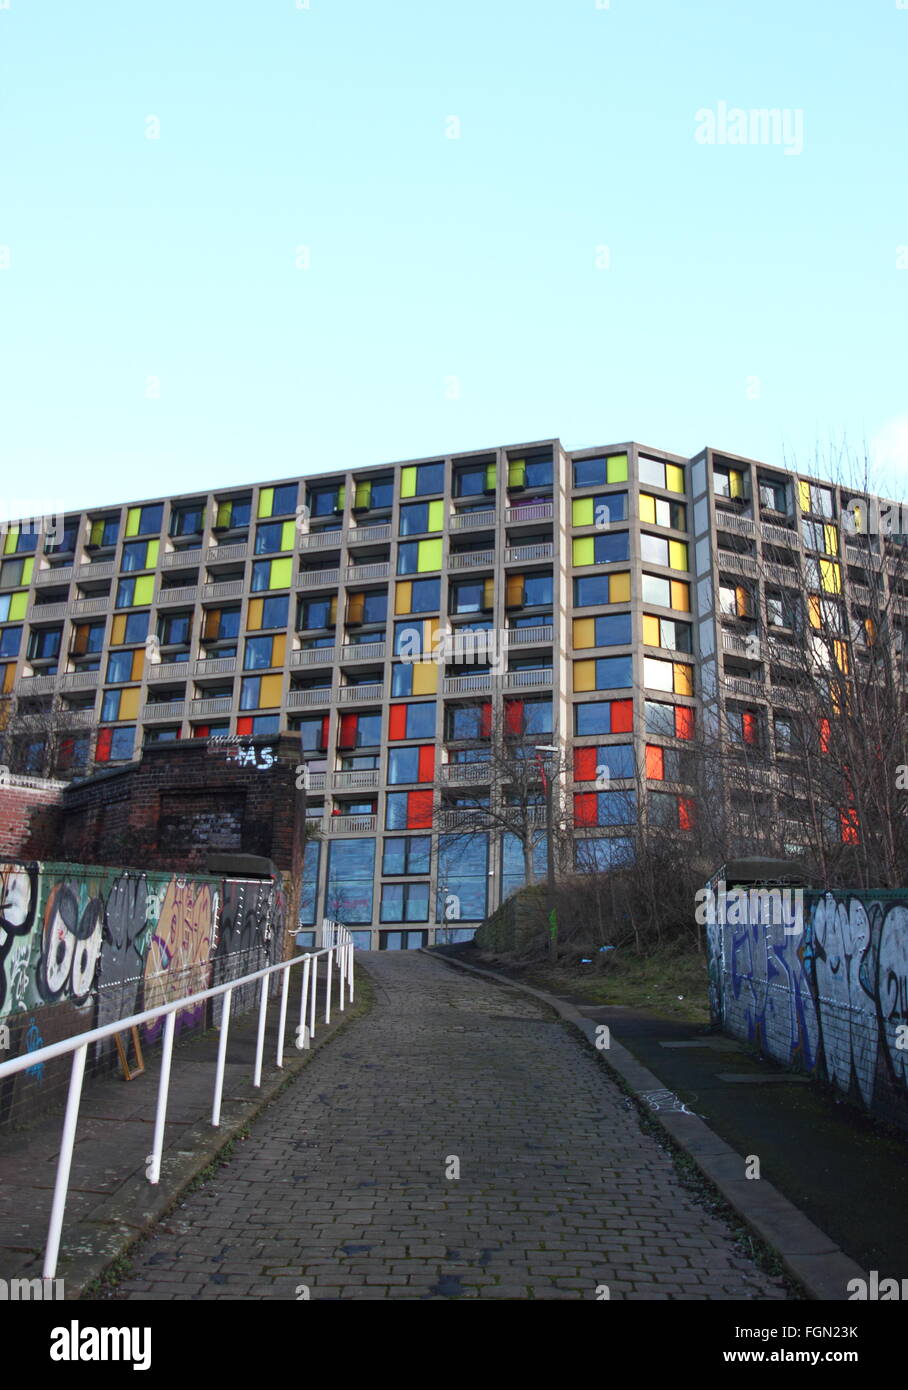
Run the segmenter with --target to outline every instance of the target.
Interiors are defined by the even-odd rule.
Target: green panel
[[[257,514],[259,518],[271,517],[273,510],[273,506],[274,488],[266,488],[261,490],[259,497],[258,510]]]
[[[416,467],[412,466],[401,469],[401,477],[400,494],[401,498],[411,498],[416,496]]]
[[[14,621],[24,619],[26,613],[28,596],[27,591],[22,591],[11,594],[9,612],[9,620]]]
[[[493,463],[486,466],[486,471],[485,486],[487,491],[494,491],[497,487],[497,465]]]
[[[627,454],[619,455],[609,457],[607,461],[607,482],[610,484],[628,481],[628,465]]]
[[[148,542],[146,558],[146,568],[152,569],[156,567],[158,563],[160,540],[152,540]]]
[[[295,521],[285,521],[282,526],[280,550],[285,551],[293,551],[295,542]]]
[[[591,496],[587,498],[574,498],[572,506],[572,515],[573,525],[578,526],[592,525],[594,521],[594,500]]]
[[[509,461],[508,468],[508,487],[524,486],[526,478],[526,462],[523,458]]]
[[[227,500],[217,504],[215,525],[218,527],[229,527],[231,523],[232,513],[232,501]]]
[[[444,519],[444,501],[440,499],[428,503],[428,531],[442,531]]]
[[[293,561],[291,557],[271,560],[269,589],[290,588],[292,581],[292,569]]]
[[[594,537],[574,538],[573,543],[573,566],[583,566],[595,564],[594,549]]]
[[[443,543],[441,539],[435,540],[426,540],[418,542],[418,553],[417,572],[422,572],[440,570],[442,565],[442,555]]]
[[[135,584],[133,606],[142,606],[151,604],[153,598],[154,586],[154,575],[146,575],[137,578]]]
[[[345,503],[346,488],[344,484],[341,484],[338,489],[336,501],[336,508],[339,510],[343,510]]]
[[[358,508],[368,508],[371,503],[371,482],[360,482],[355,485],[354,507]]]
[[[4,554],[10,554],[15,553],[19,532],[18,524],[10,527],[6,535],[4,545]]]
[[[127,521],[125,533],[126,537],[133,537],[139,535],[140,513],[140,508],[129,508],[127,515]]]
[[[33,578],[34,564],[34,557],[30,556],[24,562],[23,566],[21,582],[26,585],[31,584]]]

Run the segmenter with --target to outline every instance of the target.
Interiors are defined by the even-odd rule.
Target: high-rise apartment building
[[[819,594],[837,595],[859,615],[865,554],[850,547],[842,519],[852,497],[843,488],[709,449],[691,459],[630,443],[570,452],[550,441],[104,507],[6,531],[0,565],[0,679],[6,725],[14,711],[35,713],[33,770],[42,768],[41,713],[71,730],[65,749],[75,772],[132,761],[146,742],[298,731],[307,772],[308,813],[323,835],[308,848],[303,927],[329,915],[350,924],[362,945],[403,947],[433,940],[449,897],[461,912],[444,930],[465,935],[524,878],[521,849],[514,836],[479,827],[468,839],[455,834],[489,776],[486,747],[495,729],[520,731],[526,744],[563,749],[570,762],[576,852],[604,865],[621,861],[638,814],[683,833],[695,811],[684,787],[682,758],[705,710],[716,708],[730,737],[746,745],[758,730],[784,754],[787,716],[757,624],[792,636],[789,661],[800,661],[791,609],[808,571]]]

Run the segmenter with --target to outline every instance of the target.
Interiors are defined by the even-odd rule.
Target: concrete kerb
[[[683,1150],[741,1219],[777,1256],[784,1269],[803,1289],[809,1299],[824,1301],[845,1301],[847,1283],[853,1279],[868,1279],[865,1271],[765,1179],[757,1181],[745,1178],[746,1159],[717,1135],[695,1114],[679,1110],[654,1110],[646,1101],[646,1093],[670,1091],[663,1082],[616,1040],[610,1028],[609,1048],[596,1050],[599,1058],[635,1095],[649,1117],[665,1131],[674,1145]],[[597,1024],[583,1016],[575,1007],[556,996],[503,975],[423,948],[426,954],[453,967],[488,978],[529,995],[548,1005],[562,1020],[580,1032],[595,1048]]]
[[[357,970],[355,999],[342,1013],[335,1012],[327,1031],[316,1032],[309,1049],[299,1052],[287,1049],[282,1070],[270,1063],[263,1072],[260,1092],[247,1100],[224,1100],[219,1128],[214,1128],[201,1116],[181,1137],[181,1149],[164,1151],[160,1181],[153,1187],[139,1171],[133,1174],[90,1216],[68,1225],[64,1220],[63,1245],[57,1276],[65,1280],[66,1302],[91,1297],[90,1289],[174,1208],[190,1186],[297,1077],[321,1048],[334,1041],[346,1028],[370,1010],[373,995],[361,972]],[[22,1277],[41,1277],[41,1260],[19,1272]]]

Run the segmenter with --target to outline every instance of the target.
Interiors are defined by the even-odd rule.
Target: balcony
[[[491,550],[477,551],[449,554],[447,569],[451,571],[455,571],[474,568],[489,568],[495,565],[495,552]]]
[[[228,675],[235,672],[237,664],[237,657],[215,657],[195,660],[193,664],[193,675],[200,678]]]
[[[866,569],[871,568],[878,571],[882,566],[882,557],[877,553],[864,547],[845,544],[847,563]]]
[[[113,577],[115,570],[115,565],[113,561],[82,564],[75,568],[75,577],[79,583],[96,580],[107,580]]]
[[[243,580],[237,579],[202,584],[200,593],[202,601],[223,600],[241,597],[244,591],[244,585]]]
[[[762,538],[766,542],[794,549],[799,549],[799,540],[797,531],[794,529],[763,522],[760,529]]]
[[[233,708],[233,698],[229,697],[194,698],[190,703],[189,712],[191,719],[203,716],[207,717],[217,715],[229,715]]]
[[[37,586],[69,584],[74,573],[74,566],[69,565],[57,567],[50,567],[37,570],[34,576],[34,582]]]
[[[28,619],[32,622],[50,622],[62,620],[68,615],[70,608],[69,602],[64,602],[52,604],[42,604],[32,601],[28,610]]]
[[[442,693],[446,695],[467,694],[492,691],[492,677],[490,673],[476,675],[468,676],[444,677],[442,684]]]
[[[715,520],[717,529],[726,531],[746,537],[754,538],[756,529],[754,521],[735,512],[732,512],[716,507]]]
[[[88,708],[72,709],[62,709],[59,716],[61,727],[80,727],[93,726],[97,721],[95,705]]]
[[[186,707],[186,701],[181,699],[176,701],[157,703],[145,703],[142,707],[142,719],[148,722],[182,720]]]
[[[439,770],[440,782],[444,785],[486,784],[492,780],[492,763],[479,761],[467,763],[452,763],[442,764]]]
[[[867,606],[871,605],[873,598],[872,592],[869,587],[855,583],[851,583],[849,587],[852,598],[857,602]]]
[[[182,551],[178,550],[165,552],[161,558],[161,568],[164,569],[197,567],[202,561],[202,548],[196,548]]]
[[[477,529],[494,529],[496,520],[496,512],[492,510],[485,511],[454,513],[450,519],[449,529],[453,531]]]
[[[341,686],[337,687],[337,696],[339,704],[374,702],[382,701],[384,690],[384,683],[369,683],[369,684]]]
[[[506,640],[508,646],[542,643],[552,643],[554,631],[553,624],[529,627],[513,628],[506,630]]]
[[[290,665],[294,668],[315,665],[333,664],[338,648],[333,646],[298,650],[293,650],[290,655]]]
[[[328,826],[330,834],[367,833],[375,833],[378,818],[375,814],[363,815],[344,815],[333,815],[328,818]]]
[[[99,684],[101,671],[97,670],[78,671],[67,673],[61,676],[59,682],[60,691],[82,690],[95,688]]]
[[[340,649],[340,660],[345,663],[353,663],[363,661],[374,661],[381,660],[385,657],[386,643],[382,640],[370,643],[354,644],[345,644]]]
[[[57,674],[51,675],[37,675],[20,677],[16,684],[17,694],[25,697],[46,694],[52,692],[56,689],[58,680]]]
[[[178,587],[159,590],[154,601],[159,607],[177,605],[188,605],[195,604],[200,592],[198,584],[193,586]]]
[[[766,563],[764,567],[766,578],[772,582],[786,587],[798,589],[802,587],[798,571],[788,566]]]
[[[335,587],[340,583],[340,569],[326,569],[324,570],[317,570],[301,571],[298,577],[298,587],[314,588]]]
[[[554,554],[554,546],[552,542],[544,542],[531,545],[507,547],[505,551],[505,563],[523,563],[551,559]]]
[[[390,574],[390,562],[379,562],[370,564],[348,566],[345,573],[345,579],[347,583],[353,583],[373,581],[387,579]]]
[[[553,680],[553,667],[544,667],[544,668],[513,671],[503,673],[500,678],[503,689],[508,690],[525,689],[551,685]]]
[[[391,528],[390,524],[368,526],[351,528],[344,534],[348,546],[367,543],[372,544],[391,540]]]
[[[97,597],[76,599],[71,605],[70,612],[73,617],[82,616],[99,613],[106,613],[113,605],[112,595],[104,595]]]
[[[461,830],[469,828],[487,828],[491,823],[489,813],[482,808],[459,808],[452,810],[442,810],[437,813],[436,823],[440,830]]]
[[[379,784],[380,773],[378,769],[359,769],[346,771],[336,771],[331,773],[331,787],[335,790],[376,788]]]
[[[240,542],[208,547],[206,553],[206,560],[208,564],[228,562],[236,562],[245,560],[248,550],[248,542]]]
[[[304,550],[312,550],[332,547],[340,549],[343,539],[343,531],[319,531],[302,534],[299,538],[299,549]],[[390,534],[390,528],[387,528]]]
[[[329,706],[334,702],[336,687],[330,685],[311,689],[295,690],[291,689],[288,693],[287,700],[287,708],[295,708],[315,706]]]
[[[554,514],[554,502],[541,502],[513,506],[505,509],[505,524],[514,525],[553,519]]]
[[[766,688],[763,683],[738,677],[727,677],[723,678],[723,689],[726,698],[766,700],[767,696]]]
[[[744,555],[720,549],[717,552],[719,569],[755,577],[759,574],[757,559],[749,555]]]
[[[324,790],[326,783],[326,772],[309,773],[308,790],[313,791],[320,790]],[[322,819],[323,812],[318,810],[317,814],[319,819]],[[307,808],[306,820],[310,819],[310,814]]]
[[[146,678],[148,682],[163,681],[178,681],[185,680],[189,671],[189,662],[166,662],[152,663],[148,662],[146,666]]]

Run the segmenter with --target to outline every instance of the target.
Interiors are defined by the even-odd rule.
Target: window
[[[310,630],[330,628],[336,626],[336,596],[307,600],[299,603],[297,630]]]
[[[124,544],[122,552],[121,569],[124,572],[140,571],[154,568],[158,561],[158,542],[135,541]]]
[[[431,701],[412,704],[391,704],[389,711],[389,739],[434,738],[436,721],[436,701]]]
[[[163,615],[158,619],[158,635],[162,646],[185,645],[190,642],[193,616],[192,612]]]
[[[641,548],[641,558],[644,563],[650,563],[685,571],[688,569],[688,548],[686,542],[671,540],[641,532],[640,540]]]
[[[829,489],[799,479],[797,486],[798,490],[799,504],[802,512],[807,512],[830,519],[834,517],[835,513],[833,492]]]
[[[739,618],[749,618],[753,616],[752,596],[748,587],[744,585],[719,585],[719,609],[722,614]]]
[[[434,540],[412,541],[403,542],[398,545],[397,575],[403,575],[419,573],[441,569],[443,540],[439,538]]]
[[[76,657],[101,651],[103,647],[106,623],[102,622],[75,624],[72,631],[70,652],[72,656]],[[147,626],[148,614],[129,615],[126,626],[133,617],[143,617]],[[128,638],[123,640],[139,640],[144,641],[144,631],[139,639]]]
[[[90,549],[105,548],[115,545],[119,534],[119,515],[89,521],[89,534],[88,545]]]
[[[437,915],[441,919],[446,900],[456,899],[462,921],[480,921],[485,917],[487,908],[488,862],[488,838],[486,834],[477,833],[469,836],[440,836],[438,847],[438,893]]]
[[[295,526],[293,521],[261,523],[256,528],[254,554],[259,555],[289,551],[294,548],[295,534]]]
[[[440,604],[440,579],[400,581],[395,585],[395,614],[405,613],[438,612]],[[385,610],[387,605],[386,595],[383,595]]]
[[[793,751],[794,743],[794,730],[793,721],[789,718],[782,717],[777,715],[774,720],[776,752],[789,753]]]
[[[55,533],[49,532],[45,538],[44,551],[45,555],[64,553],[68,553],[74,550],[78,534],[79,524],[77,519],[68,518],[64,521],[62,529]]]
[[[432,463],[406,467],[401,470],[401,478],[400,495],[401,499],[437,494],[444,491],[444,463]]]
[[[121,608],[150,605],[153,599],[155,579],[153,575],[145,575],[140,577],[120,580],[118,584],[115,607]]]
[[[202,501],[186,505],[174,506],[171,512],[169,535],[173,537],[195,536],[202,533],[203,527],[203,513],[204,509]]]
[[[575,607],[584,607],[622,603],[630,601],[630,574],[627,572],[579,577],[574,579],[574,599]]]
[[[405,836],[403,837],[385,837],[383,844],[382,875],[387,876],[397,876],[423,874],[429,874],[430,864],[431,836]]]
[[[486,464],[480,463],[455,469],[453,478],[454,496],[459,497],[471,496],[494,492],[496,488],[496,463],[492,461]]]
[[[247,617],[247,627],[254,630],[263,629],[285,628],[287,624],[289,604],[289,595],[279,595],[275,596],[250,600]]]
[[[128,650],[124,650],[110,653],[108,660],[106,682],[110,684],[117,684],[140,678],[133,675],[133,664],[134,656],[141,658],[143,654],[141,651],[135,652]]]
[[[445,737],[450,740],[475,739],[487,739],[491,737],[492,725],[492,710],[491,701],[478,705],[448,705],[445,710]]]
[[[686,530],[686,508],[684,504],[665,499],[658,498],[642,492],[639,497],[639,513],[641,522],[682,530]]]
[[[810,549],[834,556],[839,555],[839,544],[837,527],[833,524],[802,519],[802,535],[805,546]]]
[[[344,712],[340,716],[338,738],[338,748],[342,750],[364,747],[377,747],[381,740],[381,721],[382,717],[380,713],[356,714]]]
[[[372,624],[383,624],[387,616],[387,592],[383,590],[374,591],[348,592],[347,603],[346,622],[351,625]],[[375,641],[377,635],[373,634],[364,640]]]
[[[431,782],[434,777],[435,750],[433,744],[419,746],[391,749],[388,753],[388,783],[392,785],[407,783]]]
[[[159,536],[161,531],[163,519],[163,503],[157,503],[128,509],[125,535],[129,537]]]
[[[520,838],[513,833],[505,832],[502,837],[502,896],[503,900],[518,889],[523,887],[526,881],[526,873],[524,847]],[[547,867],[547,854],[544,834],[540,834],[530,846],[530,851],[534,877],[537,882],[545,878]]]
[[[645,603],[671,608],[686,612],[690,612],[690,585],[684,581],[671,580],[650,574],[644,573],[642,577],[642,596]]]
[[[647,802],[649,822],[660,828],[682,830],[691,830],[694,823],[693,803],[690,798],[676,795],[671,793],[649,791]]]
[[[253,717],[245,716],[237,719],[237,733],[242,736],[269,735],[280,733],[280,715],[274,715],[264,715]]]
[[[455,614],[481,612],[492,608],[494,600],[493,580],[465,580],[452,583],[449,588],[449,611]]]
[[[648,736],[660,736],[689,740],[694,738],[694,723],[695,713],[692,707],[674,705],[657,701],[645,700],[645,731]]]
[[[643,618],[643,640],[645,645],[659,647],[686,653],[692,653],[692,624],[645,614]]]
[[[550,735],[553,730],[553,718],[552,703],[550,699],[531,699],[525,700],[505,699],[504,704],[504,731],[506,735],[515,737],[543,735]]]
[[[523,605],[527,607],[552,605],[553,600],[553,577],[548,574],[530,574],[523,577]]]
[[[627,482],[628,478],[628,463],[626,454],[607,457],[599,457],[575,460],[573,466],[575,487],[582,487]]]
[[[765,476],[758,476],[759,497],[761,508],[783,513],[788,513],[788,502],[787,487],[784,481],[771,479]]]
[[[635,777],[635,762],[633,745],[629,743],[574,748],[574,779],[578,781],[597,780],[605,771],[611,779],[629,779]]]
[[[442,500],[430,502],[420,502],[401,505],[399,515],[399,535],[407,536],[441,531],[444,523],[444,504]]]
[[[281,706],[282,674],[278,673],[266,676],[244,677],[240,683],[240,709],[246,710]]]
[[[632,732],[633,700],[623,700],[589,702],[575,705],[575,734],[580,735],[596,735]]]
[[[760,716],[758,712],[748,710],[726,709],[726,720],[729,738],[731,742],[741,745],[757,746],[761,743],[760,728]]]
[[[429,882],[413,883],[383,884],[381,891],[380,920],[384,922],[424,922],[428,920],[429,910]]]
[[[433,653],[438,625],[437,619],[431,619],[402,621],[394,623],[394,654],[411,659],[421,655],[429,655]],[[402,692],[395,689],[395,693],[429,693],[425,691],[419,691],[415,688],[416,674],[414,673],[414,687],[412,692]]]
[[[300,735],[302,750],[308,752],[324,751],[327,747],[328,741],[329,716],[304,717],[299,719],[295,724],[295,729]]]
[[[28,606],[28,594],[25,590],[17,593],[0,595],[0,622],[16,621],[25,618]]]
[[[573,623],[573,646],[577,649],[596,647],[630,645],[631,641],[632,623],[631,614],[626,612],[599,616],[594,618],[574,618]]]
[[[248,670],[259,669],[267,669],[283,665],[285,640],[282,634],[274,637],[268,636],[246,638],[243,667]]]
[[[632,687],[633,683],[632,666],[632,657],[628,655],[579,661],[574,661],[574,692]]]
[[[0,657],[14,657],[18,655],[22,631],[22,626],[0,628]]]
[[[389,830],[414,829],[430,829],[432,825],[432,810],[433,792],[429,790],[416,790],[405,792],[386,792],[386,811],[385,828]]]
[[[333,839],[329,842],[325,908],[326,916],[344,923],[372,923],[373,882],[375,855],[375,840],[371,838],[351,839]]]
[[[392,665],[391,696],[397,696],[436,694],[438,681],[438,666],[436,662],[431,660],[396,663]]]
[[[643,683],[646,688],[661,690],[687,696],[693,695],[693,667],[687,663],[672,662],[644,656],[643,665]]]
[[[249,525],[251,517],[251,495],[245,497],[223,500],[216,503],[214,530],[226,530],[243,528]]]
[[[335,511],[343,508],[343,494],[336,483],[335,485],[310,488],[307,491],[307,502],[311,517],[334,515]]]
[[[576,498],[572,500],[572,524],[576,527],[595,525],[604,529],[613,524],[627,521],[627,508],[628,494],[623,492],[595,496]]]
[[[241,610],[239,606],[220,609],[205,609],[203,616],[203,625],[202,636],[204,640],[209,641],[231,640],[239,635]]]
[[[31,584],[35,561],[31,558],[15,560],[4,560],[0,566],[0,587],[4,588],[17,587]]]
[[[253,562],[251,590],[255,593],[270,589],[290,588],[292,581],[292,574],[293,558],[289,557],[283,558]]]
[[[121,727],[101,729],[98,734],[95,756],[96,762],[121,761],[126,761],[132,758],[135,745],[135,726],[125,726]]]
[[[641,455],[638,461],[639,479],[641,483],[677,493],[684,493],[686,488],[684,466],[649,458]]]
[[[686,750],[656,745],[646,745],[645,757],[646,776],[648,780],[665,781],[677,783],[689,780],[691,771],[689,754]]]
[[[748,476],[741,470],[723,466],[713,466],[713,492],[717,496],[733,499],[744,499],[746,487],[745,480]]]
[[[629,555],[629,533],[625,531],[609,531],[600,534],[574,538],[572,545],[572,561],[575,567],[596,564],[607,564],[627,562]]]
[[[28,660],[46,660],[56,658],[59,654],[62,635],[62,627],[41,629],[32,629],[29,640],[28,649]]]
[[[636,793],[634,789],[628,788],[623,790],[575,793],[574,800],[574,814],[575,826],[606,826],[634,824],[637,818],[636,801]]]
[[[299,923],[303,925],[313,925],[317,919],[317,892],[321,845],[319,841],[309,841],[304,845],[300,890]]]

